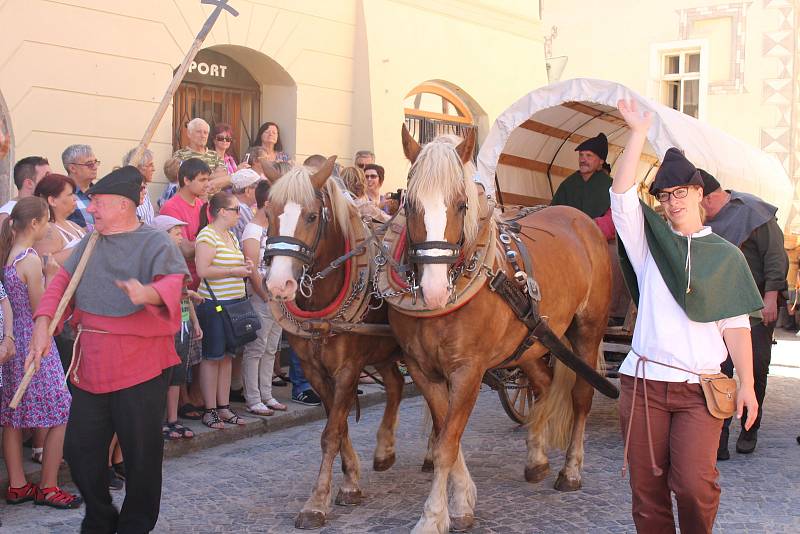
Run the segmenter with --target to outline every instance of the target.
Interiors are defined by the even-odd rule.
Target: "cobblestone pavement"
[[[478,490],[475,533],[568,533],[585,532],[612,533],[633,532],[628,482],[620,477],[622,447],[614,402],[598,395],[588,425],[583,490],[563,494],[552,489],[555,474],[564,460],[562,453],[550,453],[552,473],[544,482],[534,485],[524,482],[525,434],[504,415],[494,392],[486,390],[481,394],[463,441],[466,458]],[[156,532],[195,533],[218,532],[293,532],[294,517],[307,497],[318,468],[321,422],[315,422],[171,459],[166,462],[162,511]],[[800,448],[794,440],[800,429],[796,417],[800,382],[800,342],[782,341],[774,358],[765,417],[757,451],[752,457],[737,454],[720,466],[723,495],[715,532],[800,532],[800,515],[796,512],[800,494]],[[358,507],[334,507],[321,533],[408,532],[418,518],[430,486],[431,475],[419,471],[425,442],[421,434],[421,397],[403,403],[398,434],[398,461],[390,471],[379,473],[370,471],[374,433],[383,409],[379,405],[363,411],[361,422],[352,426],[353,439],[362,460],[364,503]],[[28,504],[16,507],[0,505],[1,532],[31,534],[77,532],[82,512],[45,509]]]

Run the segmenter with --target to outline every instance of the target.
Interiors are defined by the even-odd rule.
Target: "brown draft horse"
[[[340,453],[344,478],[336,499],[338,505],[358,505],[362,498],[359,482],[360,471],[359,460],[349,438],[347,418],[355,399],[359,376],[365,365],[375,366],[381,374],[386,388],[387,403],[378,433],[372,468],[378,471],[389,469],[395,461],[395,433],[404,380],[395,363],[400,353],[394,337],[374,337],[349,333],[343,333],[319,341],[288,334],[290,344],[301,360],[304,373],[323,402],[328,419],[321,437],[322,459],[319,473],[314,489],[296,519],[295,527],[306,529],[323,527],[330,506],[333,460]],[[305,260],[289,255],[274,255],[266,285],[272,298],[287,300],[297,299],[297,305],[304,310],[321,310],[335,300],[345,282],[344,269],[336,269],[328,277],[315,281],[310,298],[303,297],[298,290],[298,282],[303,266],[320,270],[345,253],[345,240],[350,222],[359,218],[355,209],[345,198],[334,180],[329,180],[335,160],[334,155],[312,176],[306,168],[296,167],[273,183],[268,207],[269,237],[287,240],[283,245],[304,244],[310,257]],[[367,312],[365,323],[387,323],[386,306]]]
[[[449,299],[449,265],[427,263],[416,267],[426,308],[444,310],[441,316],[421,318],[408,315],[391,306],[389,319],[412,376],[431,408],[436,438],[433,451],[434,477],[423,514],[412,532],[419,533],[444,533],[450,529],[465,530],[473,525],[476,490],[460,451],[460,440],[479,393],[482,375],[489,369],[500,365],[516,348],[528,332],[503,299],[484,285],[474,298],[447,314],[444,308]],[[542,297],[540,311],[556,335],[566,339],[575,353],[594,369],[598,365],[600,343],[606,326],[610,293],[610,264],[606,242],[593,221],[578,210],[566,207],[550,207],[522,219],[522,238],[529,250]],[[403,128],[403,143],[406,156],[412,162],[406,204],[408,242],[425,250],[426,255],[449,255],[457,243],[463,243],[463,258],[471,258],[473,245],[480,232],[496,231],[493,219],[479,228],[477,187],[464,167],[471,158],[475,136],[469,136],[457,147],[452,140],[437,138],[423,148]],[[536,398],[528,429],[525,477],[529,482],[542,481],[550,470],[546,453],[548,446],[567,447],[565,464],[555,483],[556,489],[567,491],[580,489],[585,423],[592,404],[593,388],[558,361],[553,369],[543,357],[548,350],[537,342],[518,360],[509,364],[519,366],[534,386]],[[504,258],[493,267],[514,274]],[[448,478],[453,489],[448,511]],[[488,279],[491,267],[480,267]]]

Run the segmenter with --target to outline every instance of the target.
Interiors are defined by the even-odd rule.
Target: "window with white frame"
[[[696,118],[700,118],[701,86],[701,50],[696,48],[682,50],[664,51],[661,55],[660,84],[661,102],[670,107]]]

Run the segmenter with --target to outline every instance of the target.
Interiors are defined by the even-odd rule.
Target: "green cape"
[[[710,322],[755,312],[763,307],[763,301],[741,250],[714,233],[691,239],[691,291],[686,294],[687,280],[686,263],[688,238],[674,233],[666,221],[640,200],[643,209],[645,233],[649,250],[671,294],[690,319],[696,322]],[[635,302],[639,302],[639,290],[636,276],[621,240],[618,240],[620,261],[627,286]]]

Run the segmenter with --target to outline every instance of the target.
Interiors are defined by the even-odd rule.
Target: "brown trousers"
[[[718,510],[721,490],[718,481],[719,474],[716,468],[716,454],[722,422],[708,413],[700,384],[676,383],[648,380],[647,387],[655,462],[663,471],[662,476],[655,476],[652,471],[645,417],[643,382],[638,378],[634,415],[629,446],[630,482],[632,493],[632,514],[638,532],[649,534],[675,533],[675,527],[672,509],[671,491],[676,497],[681,534],[710,533]],[[624,440],[633,403],[633,377],[621,375],[620,418]]]

